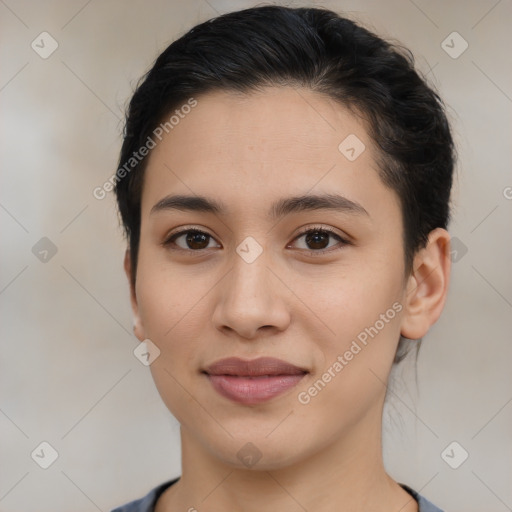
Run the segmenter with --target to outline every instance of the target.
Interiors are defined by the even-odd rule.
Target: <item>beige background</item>
[[[0,93],[2,167],[0,197],[3,251],[0,274],[1,332],[0,407],[0,511],[5,512],[105,511],[144,494],[152,487],[180,473],[178,425],[161,402],[148,371],[131,353],[138,344],[132,333],[127,284],[122,270],[123,240],[117,222],[112,193],[100,202],[91,193],[115,171],[120,143],[123,109],[137,80],[169,42],[200,21],[231,10],[257,5],[250,1],[195,0],[191,1],[0,1],[1,66]],[[445,313],[425,339],[418,363],[418,387],[408,366],[403,379],[397,380],[386,412],[385,460],[393,477],[414,487],[446,511],[500,512],[512,509],[512,383],[511,370],[512,257],[511,218],[512,209],[511,138],[512,102],[511,35],[512,5],[510,0],[454,1],[326,1],[317,4],[348,14],[384,36],[398,39],[415,53],[418,63],[449,106],[460,155],[454,198],[455,216],[450,230],[460,247]],[[60,455],[48,469],[41,469],[30,456],[43,440],[51,444]],[[461,56],[453,60],[441,47],[442,41],[455,30],[470,44]],[[56,51],[44,60],[31,47],[31,42],[45,30],[59,43]],[[458,469],[450,468],[440,454],[454,440],[470,454]],[[58,251],[42,263],[31,250],[42,237],[50,238]],[[291,6],[316,4],[292,1]]]

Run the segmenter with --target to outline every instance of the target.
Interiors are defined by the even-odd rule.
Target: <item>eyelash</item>
[[[301,237],[310,233],[318,233],[327,234],[339,240],[342,245],[334,249],[330,248],[317,250],[301,249],[310,255],[315,256],[320,256],[327,253],[342,249],[346,245],[350,245],[349,241],[343,238],[333,230],[327,227],[315,226],[302,231],[295,237],[294,241]],[[182,235],[190,233],[197,233],[206,235],[211,238],[214,237],[208,233],[195,228],[191,228],[189,229],[183,230],[173,234],[166,238],[162,244],[166,248],[179,251],[199,253],[208,249],[200,249],[196,250],[190,249],[185,249],[179,246],[171,247],[171,245],[175,245],[174,241]]]

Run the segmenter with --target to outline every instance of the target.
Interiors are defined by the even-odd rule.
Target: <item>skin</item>
[[[136,285],[130,288],[136,336],[142,341],[148,338],[162,351],[150,368],[160,396],[181,425],[182,477],[158,499],[157,512],[196,509],[200,511],[252,510],[309,511],[417,511],[417,503],[385,472],[382,461],[381,420],[387,382],[400,335],[419,340],[437,320],[445,303],[450,272],[449,235],[443,228],[432,231],[427,246],[416,254],[412,274],[405,276],[400,203],[395,192],[384,185],[378,175],[375,148],[361,119],[331,99],[309,90],[274,86],[248,96],[218,91],[198,97],[198,104],[152,151],[145,174],[141,208],[141,233]],[[283,359],[310,371],[296,387],[263,404],[247,406],[233,402],[217,394],[201,370],[216,360],[231,356],[252,359],[265,355]],[[322,210],[295,212],[273,221],[266,216],[271,203],[285,196],[336,192],[361,205],[367,213]],[[317,381],[366,327],[371,326],[396,302],[403,308],[308,404],[301,404],[296,396]],[[152,206],[170,194],[203,195],[225,203],[226,214],[168,210],[151,213]],[[202,244],[188,245],[184,235],[171,246],[162,245],[169,235],[193,227],[212,235]],[[356,134],[367,148],[355,161],[349,161],[337,147],[350,134]],[[334,236],[326,237],[321,245],[308,244],[301,229],[328,227],[350,243],[344,244]],[[235,250],[248,235],[254,238],[264,251],[249,265]],[[236,455],[250,441],[262,455],[256,464],[247,468]],[[124,266],[129,279],[131,260],[127,250]],[[308,254],[320,248],[327,248],[323,255]]]

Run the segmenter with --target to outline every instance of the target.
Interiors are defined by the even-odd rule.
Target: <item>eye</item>
[[[173,249],[177,248],[179,250],[191,250],[197,252],[209,248],[209,242],[214,238],[206,232],[194,228],[180,231],[172,235],[165,240],[162,245]],[[183,238],[183,246],[175,242]],[[170,247],[172,246],[178,246],[176,247]]]
[[[310,255],[319,255],[339,249],[351,243],[339,235],[333,230],[329,228],[316,226],[303,231],[293,240],[296,241],[304,237],[305,247],[298,247],[299,249],[307,251]],[[192,252],[197,252],[211,248],[210,243],[214,239],[210,234],[195,228],[191,228],[174,233],[166,238],[162,245],[173,250],[180,250]],[[329,238],[336,238],[340,247],[334,249],[329,244]]]
[[[319,226],[315,226],[304,231],[297,236],[295,240],[298,240],[303,237],[306,247],[299,247],[299,249],[303,249],[312,255],[320,255],[328,252],[332,252],[332,246],[329,246],[329,238],[336,238],[341,246],[333,250],[341,249],[344,246],[349,244],[350,242],[339,235],[332,229]]]

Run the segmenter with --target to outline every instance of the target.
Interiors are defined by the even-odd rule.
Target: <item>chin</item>
[[[297,442],[277,436],[273,439],[266,438],[260,434],[252,437],[246,433],[242,436],[231,438],[225,443],[226,439],[220,440],[205,439],[202,444],[207,445],[211,454],[216,458],[233,469],[246,469],[252,471],[272,471],[286,468],[302,460],[308,456],[309,450],[301,443],[301,450],[297,451]]]

